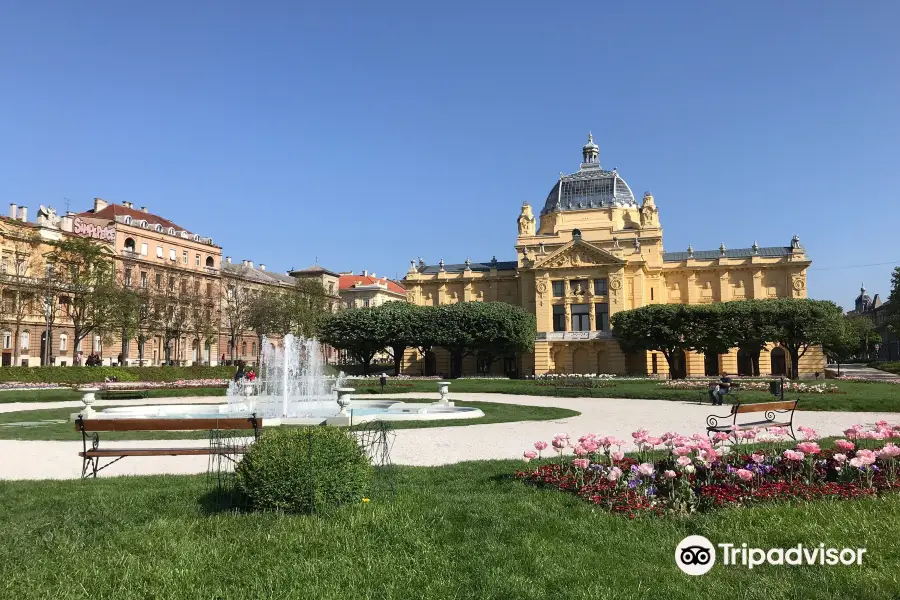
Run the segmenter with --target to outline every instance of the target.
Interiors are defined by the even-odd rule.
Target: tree
[[[396,301],[386,303],[371,309],[350,309],[354,310],[373,310],[383,314],[385,344],[390,353],[394,363],[394,373],[399,374],[402,367],[402,360],[407,348],[418,346],[423,332],[428,330],[428,324],[424,319],[418,318],[427,307],[420,307],[407,302]]]
[[[320,280],[300,278],[293,287],[289,289],[283,299],[286,312],[285,316],[288,327],[283,333],[290,332],[297,336],[305,338],[312,338],[317,336],[322,323],[325,317],[330,314],[330,307],[329,298]]]
[[[876,329],[875,324],[870,316],[862,314],[846,315],[846,320],[850,331],[857,335],[855,352],[866,359],[869,359],[872,346],[881,342],[881,338]]]
[[[18,362],[20,355],[22,326],[26,318],[38,309],[38,298],[37,293],[43,273],[40,273],[40,257],[37,251],[40,243],[40,237],[32,231],[22,230],[14,230],[7,234],[9,251],[4,252],[3,262],[4,266],[0,275],[4,289],[3,311],[13,324],[13,355]],[[43,315],[43,302],[40,311]]]
[[[363,365],[363,373],[368,375],[373,357],[379,352],[385,349],[390,340],[388,330],[389,315],[375,309],[357,309],[341,311],[337,313],[331,314],[324,318],[319,329],[321,341],[335,348],[346,351],[354,360]]]
[[[663,354],[669,366],[670,374],[675,372],[674,357],[678,351],[683,351],[696,347],[698,338],[696,331],[698,326],[691,306],[680,304],[653,304],[630,310],[619,312],[613,315],[611,322],[611,328],[624,352],[628,352],[637,350],[648,351],[657,351]]]
[[[289,330],[288,316],[290,301],[286,292],[269,292],[251,291],[246,317],[246,328],[255,332],[258,340],[258,360],[262,350],[263,337],[275,334],[286,334]]]
[[[760,373],[759,361],[761,352],[774,337],[773,324],[775,318],[765,300],[742,300],[724,303],[723,305],[730,315],[733,323],[735,338],[735,346],[750,357],[753,375],[758,377]]]
[[[765,301],[772,310],[773,326],[773,341],[786,349],[791,359],[791,379],[799,378],[799,361],[812,346],[822,345],[840,335],[843,321],[843,313],[840,307],[830,301],[806,299],[772,299]]]
[[[222,311],[222,320],[228,334],[229,342],[230,358],[234,360],[238,337],[245,331],[251,328],[249,322],[250,317],[257,291],[243,284],[238,275],[233,277],[229,275],[223,280],[224,296]],[[241,266],[240,269],[247,270],[246,266]]]
[[[864,326],[858,319],[852,316],[844,316],[837,325],[830,330],[827,338],[823,340],[822,347],[826,356],[838,365],[838,375],[840,375],[840,365],[859,353],[860,349],[861,332],[860,325]]]
[[[729,305],[734,303],[718,303],[692,306],[690,311],[693,322],[693,333],[689,341],[693,350],[702,353],[708,353],[717,355],[727,353],[737,345],[738,335],[736,317],[734,312]]]
[[[887,312],[887,325],[891,331],[900,332],[900,267],[895,267],[891,280],[891,291],[888,298],[889,302]]]
[[[536,334],[536,318],[520,307],[502,302],[470,302],[464,303],[473,314],[475,329],[473,339],[474,349],[476,353],[478,371],[482,374],[489,374],[495,359],[533,351]]]
[[[59,284],[73,329],[72,355],[77,357],[77,349],[81,341],[91,333],[106,337],[111,331],[110,324],[112,292],[115,286],[113,262],[108,249],[85,238],[77,237],[68,237],[56,243],[48,258],[54,263]]]

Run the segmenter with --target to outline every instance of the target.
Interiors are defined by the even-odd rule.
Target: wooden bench
[[[788,428],[791,437],[796,440],[793,428],[793,418],[799,399],[792,401],[781,401],[761,403],[750,403],[746,404],[736,403],[732,406],[730,414],[725,416],[710,415],[706,418],[708,437],[721,432],[731,434],[737,429],[744,429],[780,427]],[[738,418],[745,418],[749,419],[753,417],[738,417],[746,414],[763,413],[764,419],[744,422],[738,422]],[[719,424],[721,419],[726,424]]]
[[[92,475],[96,478],[98,472],[125,457],[142,456],[218,456],[233,459],[233,455],[243,454],[248,450],[249,443],[226,446],[212,443],[207,447],[128,448],[100,448],[99,432],[146,431],[190,431],[253,430],[253,441],[258,439],[263,423],[255,414],[249,417],[181,419],[171,418],[85,418],[80,414],[75,422],[75,429],[82,434],[83,448],[79,455],[83,460],[82,479]],[[101,466],[100,459],[113,459]],[[89,435],[91,439],[90,448],[88,442]]]

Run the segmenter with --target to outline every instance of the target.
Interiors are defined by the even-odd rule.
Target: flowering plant
[[[897,464],[900,457],[900,447],[886,440],[900,438],[900,428],[881,421],[870,431],[856,424],[844,433],[848,437],[826,445],[811,428],[798,428],[805,439],[782,451],[775,447],[759,447],[750,452],[728,446],[728,436],[715,436],[711,439],[698,434],[686,436],[670,432],[655,437],[644,429],[633,432],[632,438],[639,451],[633,456],[625,456],[621,450],[625,442],[611,436],[585,435],[574,440],[564,433],[557,434],[550,443],[557,455],[556,459],[516,473],[517,478],[530,484],[566,491],[610,511],[633,518],[641,514],[682,514],[728,506],[742,506],[766,501],[829,498],[847,499],[874,495],[900,489]],[[768,439],[783,442],[786,432],[777,430],[768,434]],[[758,431],[737,432],[758,441],[765,439]],[[537,441],[534,448],[541,450],[548,447],[547,442]],[[526,451],[526,462],[536,458],[535,451]]]

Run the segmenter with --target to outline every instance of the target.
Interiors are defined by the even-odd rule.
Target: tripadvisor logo
[[[801,544],[788,548],[774,548],[766,549],[750,547],[745,543],[738,545],[730,543],[722,543],[715,545],[703,536],[694,535],[684,538],[675,549],[675,562],[682,571],[690,575],[701,575],[707,573],[716,562],[718,547],[722,564],[726,566],[741,566],[750,569],[765,564],[798,566],[796,565],[844,566],[861,565],[866,548],[842,548],[826,547],[824,543],[809,547]]]

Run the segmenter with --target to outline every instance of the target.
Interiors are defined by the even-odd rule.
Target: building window
[[[125,239],[124,245],[124,249],[129,252],[136,252],[136,243],[134,239],[129,237]]]
[[[67,334],[63,333],[64,334],[60,334],[59,343],[59,351],[62,352],[66,352],[67,350],[67,343],[68,339]]]
[[[199,267],[200,265],[201,267],[201,256],[200,254],[196,254],[195,257],[195,266]]]
[[[169,291],[174,293],[175,289],[175,284],[176,284],[174,276],[170,276],[169,281]]]
[[[214,265],[215,266],[213,257],[209,256],[208,255],[205,262],[205,266],[208,268],[214,268]]]
[[[147,286],[147,272],[143,271],[141,271],[140,276],[140,284],[141,288],[146,288]]]
[[[145,241],[141,246],[141,255],[146,256],[148,255],[148,245]]]
[[[158,258],[163,258],[163,247],[161,246],[157,246],[157,250],[156,253]]]
[[[565,305],[553,305],[553,330],[557,332],[566,331],[565,312]]]
[[[99,335],[95,335],[94,337],[93,344],[93,352],[97,353],[100,352],[101,348],[101,339]]]
[[[21,333],[21,337],[20,350],[28,350],[30,342],[30,334],[27,330]]]
[[[594,279],[594,295],[608,295],[608,281],[606,278]]]
[[[609,328],[609,308],[607,303],[598,303],[594,305],[595,309],[595,327],[600,331],[607,331]]]
[[[329,294],[333,294],[334,288],[334,284],[333,282],[329,282],[328,287],[328,292]]]
[[[554,297],[563,297],[565,294],[565,281],[561,280],[552,281],[552,291]]]
[[[652,353],[651,357],[652,365],[652,374],[658,374],[658,357],[657,353]]]
[[[129,288],[132,284],[132,271],[130,268],[126,268],[124,272],[124,285]]]
[[[251,350],[252,356],[256,356],[257,351],[257,347],[256,342],[253,342],[251,346]]]
[[[206,287],[206,296],[208,297],[212,297],[213,295],[213,283],[211,282],[207,282]]]
[[[370,305],[370,300],[368,299],[364,299],[363,302],[363,307],[368,308]]]
[[[187,252],[186,250],[182,252],[182,260],[183,264],[188,264],[188,250]]]
[[[174,249],[170,249],[169,257],[171,261],[175,261],[177,260],[176,255],[176,250]]]
[[[247,353],[247,346],[246,342],[242,342],[241,345],[241,356],[245,356]]]
[[[156,224],[158,225],[155,225],[155,231],[161,233],[163,232],[163,228],[160,224]]]
[[[168,234],[171,235],[176,235],[175,229],[172,227],[171,226],[168,230]]]
[[[158,273],[157,273],[155,277],[156,288],[161,288],[162,286],[162,275]]]
[[[124,221],[125,224],[127,225],[131,225],[132,223],[132,217],[130,216],[125,216]]]
[[[83,350],[83,339],[80,340],[79,339],[76,345],[76,351],[78,352],[82,352]]]
[[[8,269],[8,257],[5,253],[0,260],[0,273],[5,274],[7,273]]]
[[[4,331],[3,334],[3,349],[8,350],[12,348],[11,335],[12,335],[10,331]]]
[[[571,307],[571,331],[590,331],[590,313],[588,304],[573,304]]]

